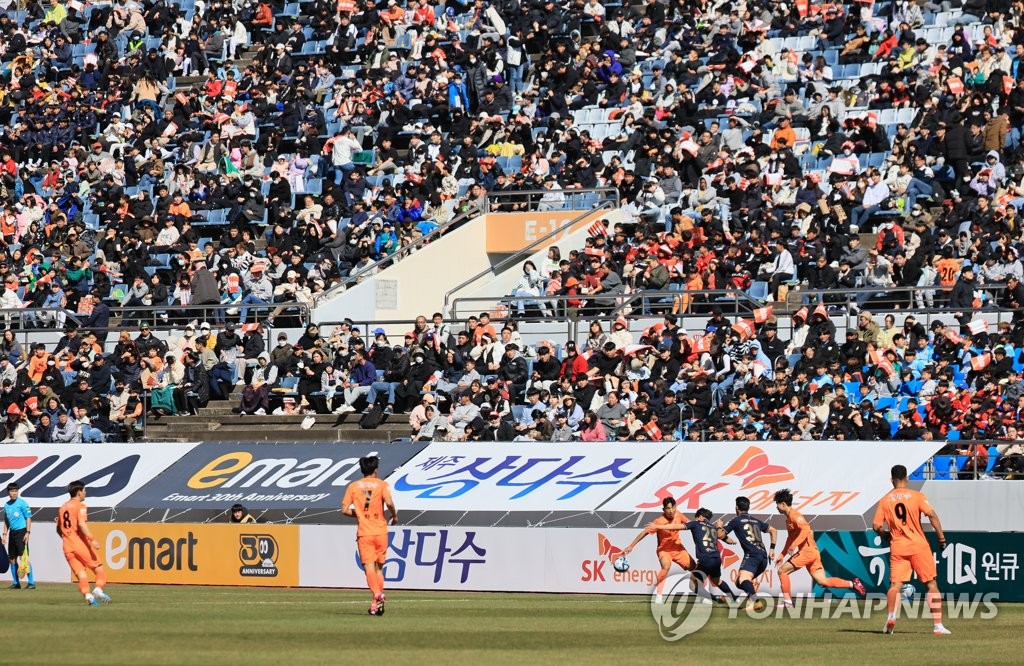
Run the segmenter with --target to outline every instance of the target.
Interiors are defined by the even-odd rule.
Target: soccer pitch
[[[22,664],[246,664],[338,664],[346,662],[403,663],[578,663],[594,664],[651,663],[652,658],[697,660],[701,663],[825,663],[829,661],[896,662],[912,664],[1021,663],[1018,639],[1024,606],[999,604],[997,617],[989,620],[946,620],[953,636],[932,636],[929,620],[902,621],[893,637],[879,634],[884,614],[865,619],[822,620],[729,618],[726,609],[718,606],[703,630],[673,643],[661,640],[646,598],[570,595],[391,592],[384,617],[367,616],[368,593],[354,591],[114,585],[107,587],[115,603],[95,608],[86,606],[75,586],[48,584],[33,590],[2,590],[4,662]]]

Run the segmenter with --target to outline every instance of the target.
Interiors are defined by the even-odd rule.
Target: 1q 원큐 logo
[[[240,575],[254,577],[276,577],[278,573],[277,562],[279,550],[277,542],[273,536],[266,534],[241,534],[239,556],[242,565],[239,571]]]

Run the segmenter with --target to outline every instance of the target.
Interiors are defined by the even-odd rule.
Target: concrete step
[[[204,424],[214,424],[221,427],[234,426],[240,423],[253,427],[273,426],[292,427],[298,427],[308,415],[248,415],[242,416],[237,414],[219,415],[206,414],[205,410],[198,416],[190,416],[186,415],[169,417],[164,417],[158,420],[151,419],[152,423],[164,424],[168,427],[189,426],[199,423]],[[317,425],[335,427],[343,425],[357,425],[361,416],[358,412],[339,415],[331,414],[313,414]],[[400,414],[383,415],[382,423],[407,424],[407,416]]]
[[[174,441],[194,441],[198,439],[220,441],[295,442],[376,441],[391,440],[409,435],[408,429],[390,429],[383,425],[375,430],[351,429],[328,429],[314,428],[307,430],[296,429],[236,428],[222,428],[212,433],[212,437],[204,438],[172,435],[168,437],[179,438]],[[152,433],[152,439],[159,439],[158,434]]]

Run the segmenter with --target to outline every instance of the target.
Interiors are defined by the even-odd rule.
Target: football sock
[[[748,598],[752,599],[756,598],[756,591],[753,584],[752,580],[744,580],[737,584],[742,591],[747,594]]]
[[[895,619],[896,611],[899,601],[900,592],[898,588],[890,587],[886,594],[887,602],[887,610],[891,618]]]
[[[13,585],[20,585],[20,582],[17,570],[17,564],[12,562],[11,569],[13,581]]]
[[[783,595],[786,600],[791,600],[791,583],[789,574],[780,573],[779,576],[780,584]]]
[[[723,579],[717,586],[721,591],[729,597],[734,600],[737,598],[736,594],[731,588]]]
[[[378,592],[377,585],[377,575],[372,566],[366,568],[365,573],[366,578],[369,589],[374,598]]]
[[[89,582],[87,577],[83,576],[78,579],[78,585],[80,592],[88,598],[92,596],[89,591]]]
[[[926,596],[927,602],[932,614],[934,624],[941,627],[942,621],[942,601],[940,593],[933,593],[929,592]]]
[[[826,578],[824,587],[843,589],[849,589],[853,587],[852,582],[836,577]]]
[[[95,587],[101,589],[106,585],[107,579],[105,569],[102,568],[95,572]]]
[[[666,579],[668,575],[668,570],[663,569],[658,571],[656,582],[656,590],[659,595],[663,593],[663,586]]]

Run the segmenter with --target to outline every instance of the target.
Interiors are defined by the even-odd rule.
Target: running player
[[[88,604],[95,606],[100,602],[108,603],[112,600],[102,589],[106,582],[105,570],[96,553],[100,546],[89,530],[87,522],[87,508],[84,503],[86,496],[86,486],[80,481],[74,481],[68,485],[68,491],[71,498],[60,507],[57,517],[57,533],[61,536],[64,555],[78,581],[78,586]],[[95,586],[93,592],[89,593],[88,569],[95,573]]]
[[[887,593],[887,603],[888,617],[882,633],[889,634],[894,633],[899,598],[902,585],[910,581],[912,570],[927,587],[926,599],[933,617],[933,634],[946,635],[952,633],[942,625],[941,597],[937,584],[936,562],[922,527],[921,514],[927,516],[937,535],[940,552],[945,548],[946,542],[943,529],[936,513],[924,494],[908,488],[907,468],[902,465],[894,465],[891,470],[891,481],[894,489],[881,499],[873,520],[873,530],[890,543],[890,587]]]
[[[749,515],[750,501],[747,497],[739,496],[735,502],[737,515],[722,527],[720,521],[716,524],[722,528],[720,536],[725,537],[730,533],[735,535],[744,553],[736,585],[747,594],[748,610],[759,610],[765,603],[757,598],[756,579],[764,573],[770,560],[774,558],[777,539],[777,530],[766,522],[755,518]],[[763,541],[763,534],[766,530],[770,536],[770,547],[766,553]]]
[[[349,485],[341,505],[343,515],[357,519],[357,547],[372,597],[371,604],[368,611],[370,615],[383,615],[385,602],[383,569],[388,545],[388,523],[384,517],[385,506],[390,514],[390,524],[397,525],[397,514],[387,482],[378,478],[379,457],[375,456],[360,458],[360,468],[364,478]]]
[[[737,597],[729,585],[722,580],[721,569],[721,555],[717,545],[720,537],[728,543],[733,543],[722,531],[720,522],[712,525],[711,519],[713,515],[709,509],[701,508],[695,514],[694,520],[662,527],[661,530],[688,530],[693,537],[697,562],[696,570],[702,573],[730,599],[735,602]],[[698,581],[691,576],[690,585],[694,593],[703,596],[704,589],[698,589]]]
[[[663,500],[663,515],[650,523],[633,541],[623,552],[623,556],[628,556],[634,547],[649,534],[657,534],[656,552],[661,568],[657,576],[656,599],[659,603],[662,599],[663,585],[673,562],[687,571],[693,571],[696,566],[693,560],[682,544],[678,526],[674,529],[661,529],[667,526],[684,524],[688,521],[676,508],[676,503],[673,498],[668,497]]]
[[[27,550],[31,532],[32,518],[31,509],[24,499],[19,497],[20,487],[17,483],[13,482],[7,485],[9,500],[0,507],[4,512],[4,521],[3,538],[0,543],[7,543],[8,553],[13,582],[9,589],[21,589],[18,568],[18,560]],[[31,567],[27,570],[27,589],[31,590],[35,589],[33,571]]]
[[[790,574],[800,568],[806,568],[814,581],[824,588],[852,589],[861,597],[866,596],[865,588],[859,578],[855,578],[851,581],[839,578],[826,576],[819,551],[809,525],[800,512],[792,508],[793,496],[789,489],[783,489],[773,494],[779,513],[786,517],[787,540],[781,552],[774,561],[779,568],[779,575],[783,596],[783,606],[788,608],[792,607]]]

